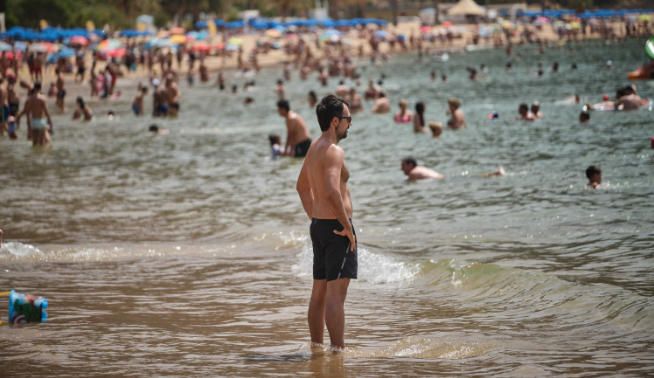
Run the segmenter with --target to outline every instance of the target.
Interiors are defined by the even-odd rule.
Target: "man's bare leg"
[[[325,297],[327,284],[326,280],[315,280],[314,280],[308,313],[308,321],[312,343],[322,344],[325,324]]]
[[[344,314],[344,304],[350,279],[348,278],[339,279],[330,281],[327,282],[325,305],[325,319],[331,342],[332,347],[344,348],[344,329],[345,325]]]

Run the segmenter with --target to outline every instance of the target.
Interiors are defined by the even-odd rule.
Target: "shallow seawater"
[[[350,285],[346,307],[346,352],[337,354],[309,344],[306,310],[311,286],[311,253],[307,221],[294,188],[301,160],[270,160],[267,134],[286,131],[276,111],[273,84],[281,74],[281,68],[263,69],[252,92],[256,104],[243,107],[244,92],[224,94],[212,85],[182,86],[182,113],[176,120],[137,118],[127,112],[135,82],[119,82],[125,98],[107,103],[90,102],[97,115],[115,109],[119,118],[111,121],[101,116],[89,124],[73,123],[68,116],[55,116],[54,145],[46,151],[32,150],[24,139],[14,142],[0,138],[0,223],[7,240],[0,252],[0,291],[12,288],[49,298],[49,322],[20,328],[0,327],[0,375],[165,375],[214,376],[295,375],[339,376],[454,375],[532,376],[557,375],[653,375],[654,311],[654,152],[648,139],[654,135],[654,113],[646,109],[628,113],[592,113],[589,125],[577,123],[580,106],[565,101],[576,93],[592,104],[626,83],[626,73],[645,61],[644,41],[634,40],[617,45],[589,42],[539,53],[535,47],[517,47],[511,72],[504,70],[505,52],[488,50],[417,60],[415,55],[399,56],[379,68],[363,61],[363,82],[385,75],[384,85],[396,110],[400,98],[426,102],[428,120],[446,121],[446,98],[460,96],[469,126],[460,131],[445,130],[440,140],[413,134],[410,126],[394,125],[390,115],[372,115],[368,109],[355,115],[348,138],[342,141],[350,173],[355,225],[360,242],[359,279]],[[315,79],[300,83],[295,73],[287,88],[292,107],[306,119],[315,138],[320,132],[305,98],[311,88],[323,96],[338,85],[335,78],[323,89]],[[400,168],[400,159],[410,155],[446,176],[445,181],[406,183]],[[514,120],[519,102],[540,101],[544,119],[529,124]],[[588,190],[584,172],[591,163],[602,166],[603,188]],[[467,80],[466,66],[487,66],[477,82]],[[654,83],[638,82],[640,95],[654,99]],[[168,135],[152,136],[145,130],[153,122],[170,130]],[[428,79],[432,68],[448,74],[447,83]],[[508,172],[504,177],[482,178],[500,165]],[[559,74],[549,72],[554,60],[561,62]],[[538,61],[547,71],[541,79],[536,74]],[[227,81],[241,84],[246,80],[230,74]],[[486,116],[495,110],[501,116],[495,121]],[[6,302],[0,301],[0,314],[6,314]]]

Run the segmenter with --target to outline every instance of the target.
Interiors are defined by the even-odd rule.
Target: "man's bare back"
[[[32,119],[40,119],[45,117],[50,118],[47,110],[47,105],[45,97],[41,94],[35,94],[37,95],[30,96],[27,100],[24,107],[24,112]]]
[[[299,143],[309,139],[309,135],[307,127],[305,122],[300,115],[290,110],[287,119],[286,117],[287,137],[287,146],[292,149]]]

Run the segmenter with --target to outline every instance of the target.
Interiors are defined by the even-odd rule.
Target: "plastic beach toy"
[[[47,312],[48,302],[46,298],[33,296],[28,294],[22,294],[12,290],[9,292],[8,319],[10,324],[21,324],[33,322],[43,322],[47,321]]]

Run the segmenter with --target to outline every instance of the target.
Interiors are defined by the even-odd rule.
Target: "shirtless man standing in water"
[[[286,120],[287,135],[285,147],[284,148],[283,155],[295,157],[305,157],[311,145],[311,141],[306,124],[300,115],[290,110],[290,103],[286,100],[280,100],[277,102],[278,114]]]
[[[47,106],[46,99],[40,92],[41,90],[41,83],[36,82],[25,104],[23,109],[16,118],[17,129],[20,124],[20,119],[23,114],[26,114],[28,118],[28,130],[31,130],[31,138],[33,142],[33,146],[46,146],[50,141],[50,134],[53,130],[53,126]]]
[[[303,164],[296,187],[305,211],[311,220],[310,233],[314,252],[313,274],[314,280],[308,312],[308,321],[312,343],[322,344],[325,323],[329,333],[332,347],[344,349],[344,331],[345,325],[344,304],[350,279],[357,279],[357,244],[353,226],[351,222],[352,212],[352,204],[347,182],[350,174],[344,163],[344,150],[336,144],[346,137],[351,123],[351,115],[348,104],[334,95],[328,95],[321,100],[316,109],[317,116],[322,134],[311,146]]]

